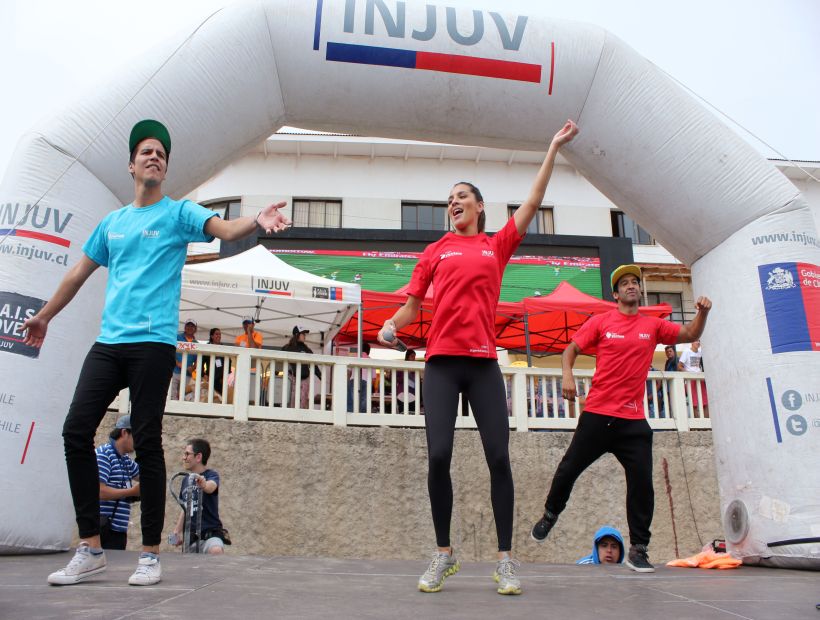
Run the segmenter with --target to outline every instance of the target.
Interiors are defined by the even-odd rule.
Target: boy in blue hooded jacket
[[[593,564],[616,563],[622,563],[624,559],[624,546],[622,536],[618,530],[610,526],[602,526],[595,534],[593,541],[592,553],[578,560],[575,564]]]

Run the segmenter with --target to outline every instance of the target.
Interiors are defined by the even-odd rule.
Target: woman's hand
[[[579,130],[578,126],[572,120],[568,120],[564,126],[556,133],[552,140],[552,145],[558,148],[573,140],[576,135],[578,134]]]
[[[391,348],[395,348],[397,341],[396,334],[397,330],[395,322],[391,319],[387,319],[377,336],[377,341],[384,346]],[[384,337],[386,333],[393,336],[391,340],[386,340]]]

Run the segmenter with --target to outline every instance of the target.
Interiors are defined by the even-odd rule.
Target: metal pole
[[[195,494],[194,497],[194,504],[196,512],[196,520],[195,525],[192,526],[196,533],[196,553],[200,553],[201,549],[200,545],[203,543],[202,538],[203,534],[202,529],[203,503],[204,490],[195,484],[194,489]]]
[[[361,359],[361,353],[363,342],[362,343],[363,321],[363,306],[361,301],[358,306],[358,319],[357,352],[357,357]]]
[[[524,323],[525,339],[526,349],[527,363],[528,367],[532,367],[532,360],[530,342],[530,337],[528,323],[528,314],[526,311],[524,314]]]

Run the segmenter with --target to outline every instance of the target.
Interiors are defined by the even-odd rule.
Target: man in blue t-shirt
[[[134,450],[134,445],[129,414],[119,417],[109,436],[110,441],[95,450],[99,477],[100,516],[101,526],[101,548],[106,549],[115,549],[122,550],[126,549],[131,500],[140,496],[139,473],[138,465],[127,455]]]
[[[183,452],[183,466],[189,472],[197,475],[196,484],[202,491],[202,510],[201,529],[192,532],[190,548],[185,551],[212,554],[223,554],[227,536],[220,519],[218,506],[219,498],[220,478],[218,472],[206,467],[211,454],[211,448],[208,440],[197,438],[188,441]],[[183,510],[178,519],[174,531],[178,545],[183,544],[183,525],[186,514]],[[182,483],[179,496],[182,501],[186,501],[190,492],[190,477],[186,477]],[[200,506],[195,505],[191,517],[192,528],[197,523]]]
[[[128,170],[134,181],[135,201],[107,215],[91,234],[77,263],[66,274],[50,301],[33,317],[25,321],[25,345],[42,347],[50,321],[70,302],[93,272],[100,266],[109,268],[100,335],[85,359],[63,429],[68,476],[81,541],[73,558],[65,568],[49,575],[48,582],[55,585],[73,585],[105,570],[106,560],[100,544],[99,491],[93,445],[96,429],[109,405],[122,388],[129,387],[131,400],[131,419],[137,462],[140,466],[142,550],[136,570],[129,579],[130,585],[151,585],[160,581],[161,573],[158,554],[164,521],[166,474],[161,434],[164,406],[175,362],[176,330],[178,323],[181,282],[180,273],[186,259],[188,243],[214,239],[235,240],[250,235],[260,226],[269,233],[285,230],[291,222],[278,211],[287,203],[281,202],[265,208],[254,217],[242,217],[225,222],[214,212],[187,200],[174,200],[164,195],[161,188],[167,172],[172,139],[164,125],[152,119],[137,122],[130,133]]]

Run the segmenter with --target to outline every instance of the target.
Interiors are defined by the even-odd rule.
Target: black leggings
[[[624,419],[585,411],[581,415],[570,445],[556,470],[545,505],[546,509],[557,516],[564,510],[575,482],[582,472],[606,452],[612,453],[624,469],[627,488],[626,504],[630,543],[648,545],[651,536],[650,529],[654,508],[654,493],[652,477],[652,453],[653,433],[646,419]]]
[[[428,447],[428,488],[437,543],[438,547],[449,547],[453,495],[450,471],[455,425],[458,413],[458,397],[463,391],[472,409],[482,442],[491,480],[491,498],[497,533],[499,551],[509,551],[511,547],[514,505],[514,487],[509,457],[509,425],[504,382],[496,360],[458,356],[436,356],[426,362],[423,386],[426,432]]]
[[[130,388],[131,423],[137,462],[140,470],[141,518],[143,546],[160,545],[164,520],[166,485],[166,471],[162,440],[162,421],[168,389],[175,362],[175,346],[150,342],[107,345],[97,342],[91,348],[85,359],[63,429],[63,435],[69,481],[80,538],[88,538],[100,533],[99,496],[99,477],[94,445],[95,433],[109,405],[122,388]]]

